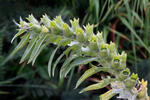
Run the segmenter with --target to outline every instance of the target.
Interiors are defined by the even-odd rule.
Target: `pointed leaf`
[[[70,39],[62,39],[64,40],[60,40],[62,41],[60,42],[62,46],[68,46],[66,45],[70,44]]]
[[[50,41],[47,41],[46,43],[41,46],[37,53],[35,57],[33,58],[32,65],[34,65],[35,61],[44,48],[48,45]]]
[[[64,55],[68,55],[69,52],[73,49],[77,48],[77,45],[73,45],[73,46],[67,48],[57,59],[54,64],[52,71],[52,75],[54,76],[54,73],[57,65],[61,59]]]
[[[49,60],[48,65],[48,73],[51,78],[51,76],[52,65],[52,61],[56,52],[60,46],[57,46],[57,47],[52,53]]]
[[[86,92],[87,91],[100,89],[105,87],[111,83],[112,82],[116,80],[117,79],[108,78],[106,79],[100,81],[100,82],[89,86],[80,91],[80,93]]]
[[[150,49],[149,48],[142,40],[137,34],[133,28],[125,18],[121,17],[120,18],[122,22],[132,33],[139,41],[142,46],[150,53]]]
[[[66,76],[70,71],[73,67],[78,66],[82,64],[87,64],[93,61],[95,61],[99,58],[96,57],[92,58],[86,57],[83,57],[79,58],[75,60],[68,66],[64,69],[64,72],[65,78]]]
[[[32,39],[29,43],[29,44],[22,57],[20,61],[21,64],[24,60],[26,60],[29,55],[30,55],[35,44],[38,38],[37,36],[33,38]]]
[[[62,66],[60,70],[60,79],[64,77],[64,71],[67,66],[69,66],[69,64],[70,64],[72,60],[76,59],[78,56],[76,55],[71,55],[70,57],[66,59]]]
[[[24,35],[20,42],[17,46],[14,51],[16,52],[21,49],[28,43],[30,34],[25,34],[27,35]]]
[[[99,96],[100,100],[110,100],[113,96],[117,95],[111,90],[113,89],[110,90],[103,94]]]
[[[2,65],[3,65],[15,55],[13,54],[15,54],[27,44],[29,40],[29,34],[25,34],[22,38],[18,45],[17,46],[11,54],[3,61]]]
[[[14,40],[14,39],[21,35],[21,34],[25,32],[25,30],[21,29],[19,29],[19,32],[15,35],[11,41],[11,44]]]
[[[93,67],[89,69],[84,72],[84,73],[77,82],[75,89],[76,88],[84,81],[84,80],[93,75],[101,71],[107,72],[109,72],[107,71],[111,69],[108,67],[97,67],[95,68]]]
[[[46,34],[42,34],[41,38],[40,36],[39,38],[36,42],[36,44],[33,50],[29,60],[28,63],[29,63],[33,60],[41,46],[46,39],[48,35]]]

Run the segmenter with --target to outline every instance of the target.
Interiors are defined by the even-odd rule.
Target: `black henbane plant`
[[[60,70],[60,78],[65,78],[71,69],[82,64],[90,64],[91,68],[86,71],[80,78],[77,83],[75,89],[87,78],[99,72],[106,72],[110,73],[110,76],[101,78],[102,80],[95,84],[89,86],[80,91],[80,93],[92,90],[100,89],[110,85],[112,89],[105,93],[100,96],[100,100],[108,100],[117,94],[120,95],[117,97],[130,100],[150,100],[147,93],[147,81],[143,80],[139,81],[138,75],[133,73],[131,74],[129,69],[126,66],[126,62],[127,54],[123,51],[120,55],[117,51],[114,43],[110,42],[110,44],[104,42],[103,38],[102,33],[99,32],[95,35],[93,32],[93,25],[89,25],[84,26],[84,30],[79,24],[79,19],[75,19],[70,21],[71,23],[71,27],[63,21],[60,16],[58,16],[52,20],[49,19],[47,15],[43,15],[39,23],[32,15],[28,15],[30,16],[26,19],[29,21],[24,21],[20,18],[20,24],[16,23],[19,28],[17,33],[12,40],[13,41],[17,37],[21,35],[21,40],[11,55],[12,56],[21,49],[27,45],[26,49],[21,59],[20,64],[26,60],[30,63],[34,64],[37,57],[48,44],[52,43],[57,45],[56,49],[53,52],[50,57],[48,64],[48,72],[50,77],[54,75],[57,65],[61,59],[65,56],[67,57]],[[60,46],[65,46],[69,47],[57,58],[57,60],[52,64],[55,53]],[[100,64],[97,65],[93,65],[90,63],[94,61]]]

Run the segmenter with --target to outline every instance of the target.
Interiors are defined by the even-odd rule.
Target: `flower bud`
[[[102,34],[102,32],[100,33],[99,31],[96,36],[97,36],[98,42],[100,44],[104,42]]]
[[[110,42],[109,46],[108,44],[109,55],[108,59],[110,62],[113,58],[113,57],[116,53],[115,44],[112,42]]]
[[[24,21],[20,21],[19,27],[22,29],[26,30],[30,28],[32,27],[28,25],[30,25],[30,24]]]
[[[127,55],[125,52],[122,52],[121,57],[121,61],[122,63],[126,63]]]
[[[43,25],[42,24],[42,28],[41,32],[44,33],[48,33],[49,32],[48,28]]]
[[[139,99],[146,100],[150,100],[148,99],[147,90],[147,84],[148,84],[146,80],[145,82],[143,78],[140,82],[139,80],[140,89],[139,87],[137,98]]]
[[[115,43],[111,42],[110,43],[108,46],[108,47],[110,51],[111,52],[115,52],[116,46],[115,48]]]
[[[129,78],[125,80],[125,83],[126,87],[131,89],[132,88],[135,86],[138,80],[138,78],[137,74],[135,74],[133,73]]]
[[[70,37],[74,34],[73,33],[70,29],[69,25],[65,23],[64,22],[62,26],[63,28],[63,32],[66,37]]]
[[[138,75],[133,73],[130,77],[132,79],[137,81],[138,79]]]
[[[62,27],[63,22],[61,16],[56,16],[56,18],[54,18],[54,20],[59,27]]]
[[[86,34],[88,40],[91,36],[92,34],[93,36],[93,25],[87,24],[88,25],[84,26],[84,28],[86,32],[87,36]]]
[[[42,16],[44,17],[42,19],[41,17],[41,22],[48,28],[50,29],[50,21],[51,21],[46,14]]]
[[[35,17],[31,14],[32,15],[28,15],[30,16],[26,19],[33,24],[35,24],[39,25],[39,21],[38,23],[37,19],[35,19]]]
[[[61,30],[57,25],[55,21],[50,21],[51,30],[53,34],[60,34]]]
[[[127,67],[125,70],[121,71],[121,73],[119,75],[119,79],[122,81],[128,78],[130,74],[130,71]]]
[[[40,33],[42,28],[40,25],[33,24],[31,28],[35,31],[35,32]]]
[[[75,19],[70,21],[72,26],[73,31],[76,32],[77,28],[79,28],[79,19],[77,19],[73,18]]]
[[[98,48],[97,43],[97,39],[96,35],[93,34],[93,36],[92,34],[89,40],[89,46],[91,50],[97,50]]]
[[[75,33],[77,37],[77,40],[80,42],[84,42],[85,41],[84,32],[81,28],[77,28],[76,33]]]
[[[102,57],[107,57],[109,54],[108,48],[108,44],[104,43],[101,43],[100,46],[99,51],[99,55]]]
[[[118,54],[119,55],[114,55],[111,66],[113,67],[111,68],[118,69],[119,68],[121,64],[120,59],[120,55]]]

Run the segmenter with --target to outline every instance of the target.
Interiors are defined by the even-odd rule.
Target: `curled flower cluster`
[[[147,82],[143,82],[145,81],[143,80],[140,82],[137,74],[131,73],[129,69],[126,66],[127,53],[123,52],[120,55],[117,51],[114,43],[110,42],[109,44],[104,41],[102,33],[98,32],[97,34],[94,34],[93,29],[93,25],[88,24],[82,28],[79,24],[79,19],[74,19],[69,22],[71,22],[71,26],[64,22],[60,16],[58,16],[52,20],[49,19],[47,15],[43,15],[40,22],[36,20],[33,16],[34,15],[29,15],[26,22],[20,18],[20,24],[16,23],[19,28],[19,32],[15,35],[12,41],[19,36],[23,34],[25,34],[21,37],[21,41],[12,53],[12,55],[14,54],[27,45],[26,49],[21,59],[20,63],[25,62],[23,61],[28,60],[28,63],[30,63],[34,64],[37,57],[48,44],[52,43],[57,45],[57,47],[53,52],[50,57],[48,64],[48,68],[49,76],[54,76],[55,70],[57,66],[57,65],[62,58],[63,56],[67,56],[66,60],[63,64],[60,70],[60,78],[62,78],[66,76],[73,68],[82,64],[86,64],[90,63],[94,61],[98,62],[100,66],[93,65],[92,64],[90,69],[89,69],[81,76],[76,85],[76,88],[86,79],[94,74],[95,74],[102,71],[110,73],[111,76],[106,77],[104,78],[99,82],[95,84],[89,86],[83,89],[80,93],[85,92],[90,90],[94,90],[103,88],[109,85],[113,88],[112,89],[105,93],[101,95],[100,96],[100,100],[108,100],[117,94],[119,94],[118,98],[121,98],[131,100],[149,100],[147,93]],[[59,48],[61,46],[68,46],[68,47],[57,59],[52,65],[53,59],[55,54]]]

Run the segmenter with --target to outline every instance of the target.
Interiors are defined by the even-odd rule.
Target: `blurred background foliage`
[[[13,49],[16,45],[19,40],[18,38],[12,45],[10,41],[16,32],[16,26],[13,22],[13,20],[18,21],[20,16],[23,18],[27,16],[32,13],[39,21],[41,16],[46,13],[50,18],[52,18],[60,14],[64,20],[68,23],[70,18],[80,18],[80,25],[84,25],[88,23],[95,25],[95,31],[103,31],[105,41],[109,42],[112,41],[116,43],[119,52],[124,51],[128,53],[128,59],[127,64],[130,69],[134,72],[139,73],[139,77],[147,80],[150,82],[150,25],[150,0],[0,0],[0,64],[0,100],[98,100],[98,94],[105,92],[108,88],[101,90],[97,91],[93,91],[86,93],[82,94],[78,94],[79,90],[84,87],[100,79],[100,75],[97,75],[89,79],[78,89],[74,90],[75,84],[80,75],[84,72],[85,66],[83,68],[77,69],[72,73],[70,78],[68,77],[63,81],[59,80],[57,75],[51,79],[48,77],[47,66],[47,62],[51,53],[54,49],[56,45],[51,45],[46,48],[40,55],[37,60],[34,66],[30,65],[27,65],[25,61],[23,64],[19,64],[20,55],[23,51],[18,52],[10,61],[2,65],[2,64]],[[60,48],[55,57],[60,54],[61,54],[65,47]],[[150,83],[149,85],[149,93],[150,95]]]

